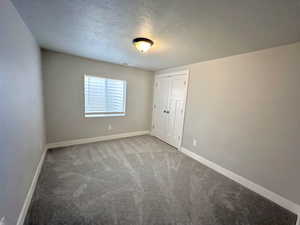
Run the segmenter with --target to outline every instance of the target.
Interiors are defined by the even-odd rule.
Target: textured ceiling
[[[228,56],[295,42],[300,40],[300,0],[25,0],[11,0],[35,36],[41,47],[85,57],[152,70],[156,70],[176,66]],[[131,43],[132,39],[141,36],[152,39],[155,43],[152,49],[147,54],[139,54]]]

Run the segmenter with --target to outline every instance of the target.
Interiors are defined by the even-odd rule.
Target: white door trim
[[[159,72],[155,73],[155,77],[153,86],[153,90],[156,88],[156,82],[158,78],[166,77],[181,76],[186,76],[187,78],[186,83],[186,90],[184,98],[183,109],[184,107],[183,116],[183,125],[181,133],[181,136],[178,149],[180,149],[181,144],[182,146],[183,133],[185,120],[186,106],[189,83],[189,69],[183,69],[185,70],[180,69],[182,70],[176,70],[171,72],[161,73]],[[154,132],[153,133],[154,117],[155,101],[154,103],[155,97],[155,91],[153,91],[153,97],[152,113],[151,130],[150,134],[154,136],[156,136]]]
[[[155,78],[162,77],[169,77],[174,76],[185,75],[189,76],[189,69],[185,69],[183,70],[178,70],[170,72],[162,73],[159,72],[155,73]]]

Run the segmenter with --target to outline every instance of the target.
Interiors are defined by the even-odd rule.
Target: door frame
[[[181,136],[178,149],[180,151],[182,144],[183,135],[185,120],[186,107],[187,97],[189,85],[189,69],[182,69],[180,70],[176,70],[169,72],[159,72],[155,73],[155,75],[153,87],[153,97],[152,110],[151,129],[150,133],[152,136],[156,136],[154,132],[153,134],[154,121],[154,117],[155,101],[154,103],[155,97],[155,92],[156,84],[157,79],[164,77],[182,76],[186,76],[187,77],[186,90],[184,98],[183,108],[184,106],[183,115],[183,125],[181,131]]]

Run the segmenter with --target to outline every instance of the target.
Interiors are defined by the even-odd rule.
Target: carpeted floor
[[[75,146],[51,150],[47,154],[34,196],[24,225],[295,225],[297,216],[265,199],[181,153],[172,147],[151,136],[135,137]]]

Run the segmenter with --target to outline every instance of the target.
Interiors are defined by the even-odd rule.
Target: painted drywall
[[[152,106],[153,72],[98,61],[90,60],[75,56],[50,51],[42,50],[42,67],[44,79],[45,110],[47,130],[47,142],[50,143],[85,138],[97,137],[107,135],[146,130],[150,129]],[[122,117],[84,118],[84,74],[95,75],[117,79],[127,80],[127,93],[126,116]],[[108,130],[108,124],[111,124],[112,129]]]
[[[44,148],[44,125],[42,95],[42,80],[40,64],[40,50],[35,41],[32,35],[21,19],[13,5],[9,0],[0,0],[0,64],[0,94],[1,98],[0,105],[0,206],[0,217],[5,216],[7,225],[15,225],[22,207]]]
[[[300,181],[299,177],[300,165],[300,121],[299,117],[300,113],[300,42],[293,44],[226,58],[189,65],[180,68],[190,68],[190,77],[183,140],[183,146],[197,154],[262,186],[296,203],[300,204]],[[197,139],[197,147],[193,146],[193,139]],[[175,68],[161,72],[174,70]]]

